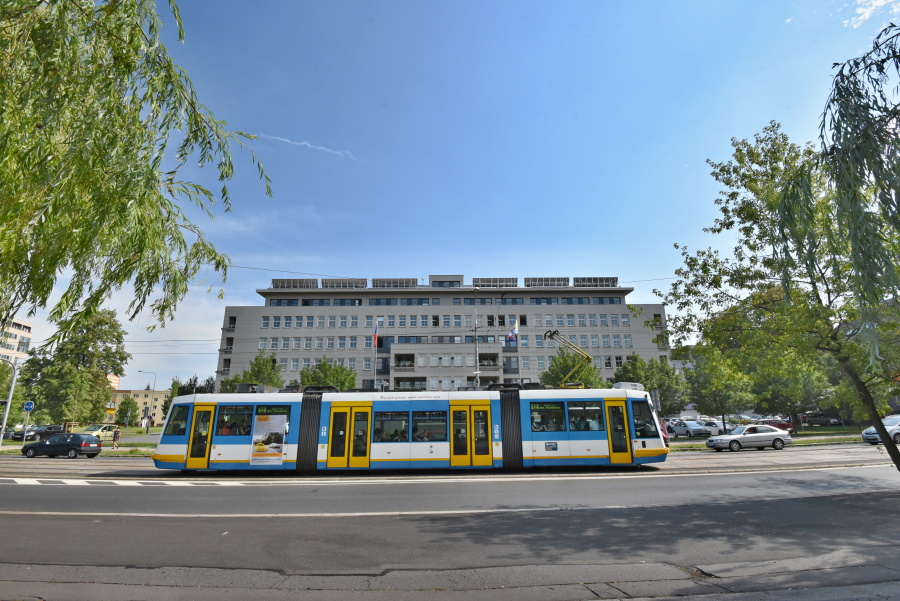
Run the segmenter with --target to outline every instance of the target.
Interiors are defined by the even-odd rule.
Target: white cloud
[[[294,141],[283,137],[271,136],[264,134],[258,134],[258,137],[278,141],[297,146],[305,147],[314,150],[320,151],[355,160],[359,160],[349,151],[341,151],[330,149],[326,147],[314,145],[307,141]]]
[[[891,15],[895,15],[900,14],[900,1],[896,0],[856,0],[855,17],[844,21],[844,25],[855,28],[859,27],[869,19],[876,13],[885,7],[889,7],[889,11]]]

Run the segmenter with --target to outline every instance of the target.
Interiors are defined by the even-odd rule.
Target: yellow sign
[[[115,409],[107,409],[107,411],[106,411],[109,415],[113,415],[115,413]]]

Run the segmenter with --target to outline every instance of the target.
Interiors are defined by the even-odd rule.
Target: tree
[[[676,271],[678,278],[664,300],[675,309],[668,322],[675,344],[698,335],[704,343],[726,349],[734,345],[749,354],[795,353],[806,362],[828,360],[838,364],[877,428],[882,428],[879,413],[887,408],[877,402],[897,386],[892,376],[900,372],[900,317],[894,306],[883,303],[878,314],[882,338],[878,362],[873,362],[866,343],[867,323],[858,304],[853,299],[854,267],[849,243],[825,242],[827,230],[841,229],[833,208],[833,195],[825,177],[809,178],[805,184],[816,201],[807,208],[809,220],[822,235],[818,237],[793,237],[790,255],[784,253],[777,214],[783,189],[795,171],[815,154],[813,150],[792,145],[774,121],[751,141],[732,139],[733,160],[723,163],[712,163],[713,177],[726,187],[717,200],[721,215],[707,231],[736,238],[730,258],[710,248],[692,254],[683,247],[684,266]],[[884,442],[893,462],[900,468],[900,452],[889,439]],[[787,271],[790,286],[782,285]]]
[[[115,423],[127,426],[136,426],[141,416],[139,407],[135,399],[130,396],[124,396],[120,401],[114,417]]]
[[[185,205],[198,206],[210,216],[217,196],[200,184],[178,179],[184,164],[215,165],[222,186],[218,196],[227,212],[231,208],[227,183],[234,173],[230,147],[254,136],[228,131],[198,99],[186,73],[174,63],[159,39],[161,24],[154,0],[79,2],[63,0],[7,0],[0,5],[0,71],[3,75],[0,98],[0,224],[0,327],[22,309],[29,314],[48,305],[61,273],[69,282],[49,313],[59,329],[54,338],[76,332],[114,290],[132,282],[135,296],[127,312],[132,319],[147,306],[158,324],[166,323],[201,267],[226,276],[229,262],[186,216]],[[269,180],[253,152],[251,156],[270,195]],[[177,6],[170,1],[181,42],[183,30]],[[171,144],[174,148],[174,160],[165,156]]]
[[[564,384],[563,379],[582,360],[582,356],[569,352],[565,347],[559,347],[557,356],[552,358],[547,370],[540,374],[540,382],[545,385],[559,387]],[[602,378],[598,369],[594,364],[590,363],[582,366],[580,371],[571,376],[576,380],[584,384],[584,388],[604,388],[607,384],[606,380]]]
[[[897,125],[900,109],[896,89],[900,66],[900,28],[891,23],[874,40],[872,49],[861,56],[835,65],[837,69],[821,120],[819,134],[820,150],[805,160],[779,188],[781,195],[776,217],[781,236],[775,249],[781,257],[780,274],[784,288],[790,293],[796,288],[817,291],[831,284],[831,272],[820,270],[824,257],[846,262],[848,304],[855,314],[854,333],[866,350],[868,365],[861,371],[852,352],[837,351],[832,354],[850,381],[895,464],[900,470],[900,454],[881,422],[878,401],[869,384],[898,373],[896,359],[885,355],[882,345],[896,343],[896,307],[886,310],[886,299],[900,298],[900,275],[897,268],[900,237],[900,214],[897,210],[897,199],[900,195],[900,136]],[[791,274],[799,263],[809,277],[802,283],[797,283]],[[829,194],[821,196],[818,183],[824,179]],[[829,217],[823,228],[822,214]]]
[[[250,369],[234,376],[235,377],[224,379],[220,387],[220,392],[236,392],[238,383],[259,384],[281,388],[285,386],[274,354],[266,355],[264,351],[260,350],[258,354],[250,363]]]
[[[125,331],[119,323],[113,310],[104,309],[90,314],[79,321],[66,338],[51,347],[32,350],[29,359],[24,363],[21,380],[26,400],[33,400],[37,407],[48,410],[52,422],[61,423],[69,421],[83,423],[102,421],[105,415],[106,405],[112,398],[112,389],[106,374],[123,375],[125,363],[132,357],[124,349]]]
[[[686,377],[690,396],[697,411],[701,413],[721,417],[723,423],[727,421],[727,416],[741,411],[753,401],[749,392],[750,378],[738,370],[734,362],[716,348],[698,344],[692,351],[693,369],[687,372]]]
[[[634,354],[616,372],[614,378],[615,382],[630,382],[641,383],[647,391],[655,391],[660,403],[660,415],[676,415],[682,412],[688,401],[686,393],[687,385],[683,376],[667,363],[652,358],[648,363],[641,356]]]
[[[340,390],[348,390],[356,387],[357,377],[357,373],[349,368],[329,361],[324,355],[321,361],[316,366],[303,368],[300,372],[300,384],[303,386],[333,386]]]

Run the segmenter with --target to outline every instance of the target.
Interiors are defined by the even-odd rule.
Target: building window
[[[462,327],[462,316],[460,315],[454,315],[453,320],[454,318],[454,327]]]
[[[588,336],[583,334],[579,336],[580,342],[580,346],[583,347],[587,347],[588,345]]]
[[[277,350],[278,348],[278,338],[273,336],[270,340],[270,350]]]
[[[311,366],[311,359],[309,358],[303,358],[303,369],[309,369]]]
[[[543,356],[537,356],[536,359],[537,369],[540,370],[544,370],[545,366],[545,361]]]
[[[365,317],[365,328],[369,329],[373,328],[374,322],[374,317],[369,315]]]
[[[372,361],[371,357],[365,357],[363,360],[363,369],[364,371],[368,371],[372,369]]]
[[[308,350],[312,349],[312,337],[305,337],[304,340],[304,350]]]
[[[371,349],[372,347],[373,341],[373,337],[371,336],[365,336],[364,339],[364,348],[367,349]]]
[[[586,327],[586,323],[585,314],[579,314],[578,317],[578,326],[581,327]]]
[[[567,314],[566,319],[566,325],[570,327],[574,327],[575,325],[575,318],[574,314]]]
[[[348,359],[348,368],[355,371],[356,367],[356,358],[352,357]]]
[[[599,347],[599,336],[597,335],[592,334],[591,337],[591,347],[595,347],[593,348]]]
[[[632,347],[632,336],[628,334],[624,334],[624,346],[627,347]]]
[[[353,315],[355,316],[351,316],[351,322],[350,327],[353,328],[358,328],[359,318],[360,317]]]
[[[279,316],[274,316],[272,319],[272,327],[275,328],[280,328],[281,326],[281,317]]]
[[[319,328],[324,328],[325,326],[325,316],[317,316],[316,323],[316,327]]]
[[[589,314],[588,317],[588,323],[590,327],[596,327],[597,323],[596,314]]]
[[[333,315],[328,317],[328,328],[332,328],[336,327],[336,316],[333,316]]]
[[[266,337],[263,337],[259,339],[259,349],[262,350],[266,349],[268,340]]]
[[[307,328],[312,328],[314,327],[315,317],[313,316],[307,316],[306,325]]]
[[[293,340],[293,350],[300,350],[301,348],[301,337],[294,337]]]
[[[335,337],[328,337],[327,340],[327,349],[331,350],[335,349]]]
[[[399,316],[398,317],[398,327],[404,328],[406,327],[407,317],[406,315],[401,315]]]
[[[604,356],[604,367],[607,368],[612,368],[612,356]]]
[[[341,349],[345,349],[346,347],[346,338],[345,336],[342,336],[338,337],[338,348]]]
[[[615,327],[619,326],[618,318],[618,314],[610,314],[610,326]]]
[[[544,347],[543,346],[543,335],[535,335],[535,347],[540,348]]]
[[[263,316],[262,319],[261,327],[264,328],[269,328],[270,321],[270,317],[266,316]]]
[[[613,347],[621,347],[621,336],[617,334],[613,335]]]
[[[299,358],[291,358],[291,365],[290,369],[293,373],[299,370]]]
[[[629,327],[630,325],[630,316],[627,314],[622,314],[621,317],[621,325],[624,327]]]
[[[601,338],[602,338],[602,346],[606,348],[610,348],[610,337],[608,334],[604,334]]]
[[[290,348],[290,338],[288,337],[283,337],[281,340],[281,349],[284,350],[289,350]]]
[[[417,328],[418,326],[418,316],[416,315],[410,315],[409,318],[409,327],[412,328]]]
[[[290,316],[285,316],[284,319],[284,327],[288,329],[292,327],[292,317]]]
[[[315,340],[315,349],[319,350],[324,348],[324,337],[316,337]]]
[[[528,335],[520,335],[518,338],[518,342],[520,347],[527,348],[529,345]]]
[[[556,317],[556,326],[559,327],[563,327],[564,325],[564,316],[561,314],[557,314]]]
[[[349,338],[349,348],[354,349],[358,348],[357,345],[357,336],[352,336],[350,337]]]
[[[607,315],[605,314],[600,314],[599,317],[599,323],[601,327],[605,327],[608,325],[607,322]]]
[[[526,370],[530,368],[530,357],[528,356],[523,356],[521,359],[521,365],[523,370]]]
[[[615,356],[615,365],[617,369],[622,367],[624,363],[623,362],[623,357],[621,356]]]
[[[302,328],[303,326],[303,317],[301,316],[295,316],[295,323],[296,323],[295,327],[298,328]]]

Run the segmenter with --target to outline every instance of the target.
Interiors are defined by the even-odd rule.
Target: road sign
[[[24,405],[24,410],[25,412],[29,412],[33,411],[34,407],[34,402],[32,401],[26,401]]]
[[[110,415],[114,415],[115,411],[115,409],[114,409],[110,408],[112,409],[107,409],[106,412]]]

